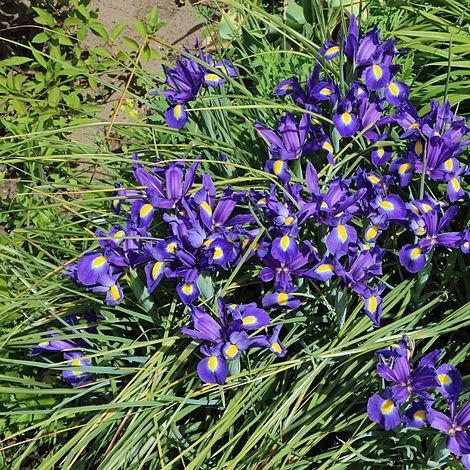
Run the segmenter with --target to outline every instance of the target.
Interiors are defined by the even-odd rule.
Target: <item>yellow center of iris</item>
[[[207,73],[209,74],[205,74],[204,79],[207,81],[217,82],[221,80],[221,77],[213,73]]]
[[[288,248],[290,244],[290,239],[288,235],[285,235],[281,238],[280,243],[281,247],[283,251],[286,251]]]
[[[175,253],[177,245],[175,242],[172,242],[167,245],[166,249],[168,253],[173,254]]]
[[[251,315],[247,316],[242,319],[242,324],[245,325],[252,325],[256,323],[257,321],[256,317]]]
[[[332,55],[336,53],[340,50],[340,47],[336,45],[327,49],[325,55],[328,56]]]
[[[324,89],[320,90],[320,94],[321,94],[325,96],[329,96],[333,93],[332,92],[329,88],[322,88]]]
[[[291,216],[285,218],[285,225],[291,225],[295,219]]]
[[[185,283],[182,287],[182,292],[186,295],[190,295],[194,292],[193,291],[194,288],[192,283]]]
[[[373,296],[367,299],[367,306],[370,312],[374,314],[377,309],[378,304],[377,300],[377,297],[375,296]]]
[[[412,249],[410,254],[410,258],[413,260],[417,259],[421,254],[421,249],[420,247],[416,247]]]
[[[279,343],[277,342],[275,342],[271,344],[271,349],[273,349],[276,353],[280,354],[282,353],[282,349]]]
[[[274,163],[273,170],[276,175],[279,175],[281,172],[283,168],[284,163],[282,160],[278,160]]]
[[[382,158],[385,152],[384,148],[382,147],[378,147],[377,149],[377,153],[380,159],[381,158]]]
[[[382,69],[379,65],[375,64],[371,67],[373,68],[373,73],[376,80],[380,80],[381,76],[382,78],[383,73]]]
[[[371,225],[367,230],[365,236],[367,241],[369,241],[375,238],[378,232],[378,226],[376,225]]]
[[[221,258],[223,258],[224,254],[222,249],[221,248],[217,246],[214,251],[213,258],[213,259],[217,260]]]
[[[151,276],[154,281],[159,275],[164,265],[164,262],[160,261],[157,261],[153,266],[151,272]]]
[[[413,416],[416,421],[423,421],[425,417],[425,411],[423,410],[419,410],[414,413]]]
[[[204,200],[201,204],[201,208],[210,216],[212,216],[212,209],[209,204],[205,201]]]
[[[278,293],[277,302],[279,305],[283,306],[287,303],[288,299],[288,297],[287,293],[283,292],[279,292],[281,293]]]
[[[438,374],[437,376],[438,382],[442,385],[448,385],[452,383],[452,380],[449,375],[445,374]]]
[[[459,180],[456,178],[452,178],[450,181],[451,184],[453,188],[456,192],[460,190],[461,186]]]
[[[232,358],[236,356],[238,352],[238,348],[236,345],[232,344],[225,350],[225,354],[230,358]]]
[[[403,174],[407,172],[411,166],[411,164],[409,163],[404,163],[399,166],[398,171],[399,174]]]
[[[333,270],[333,265],[331,264],[323,264],[319,266],[314,270],[318,273],[323,273],[332,272]]]
[[[392,401],[388,399],[386,400],[385,400],[381,406],[381,410],[382,414],[389,414],[393,411],[394,407],[394,405]]]
[[[422,208],[425,213],[429,212],[433,209],[432,208],[429,204],[425,203],[423,205],[422,203]]]
[[[322,146],[323,149],[328,151],[329,153],[333,153],[333,148],[331,144],[327,141],[325,141]]]
[[[110,288],[110,293],[113,300],[116,301],[120,298],[120,292],[117,286],[116,285],[112,285]]]
[[[388,84],[388,88],[390,92],[393,96],[398,96],[399,94],[399,88],[395,82],[391,82]]]
[[[340,224],[340,225],[337,226],[338,236],[341,242],[344,243],[347,239],[347,231],[345,227],[345,226]]]
[[[376,184],[380,182],[380,178],[376,177],[378,176],[373,175],[369,175],[368,178],[368,179],[371,183]]]
[[[452,171],[453,169],[453,161],[450,157],[449,159],[445,161],[444,165],[446,170],[448,171]]]
[[[218,358],[215,356],[210,356],[208,360],[208,369],[212,372],[213,372],[217,369],[218,363]]]
[[[174,108],[174,111],[173,111],[175,119],[177,120],[181,119],[183,112],[183,107],[181,104],[177,104]]]
[[[391,202],[383,200],[383,201],[380,202],[380,207],[384,209],[385,210],[390,211],[394,209],[394,205]]]
[[[78,367],[82,366],[82,361],[79,357],[78,359],[73,359],[70,364],[74,367]],[[72,370],[72,374],[77,377],[81,377],[83,373],[83,371],[77,370]]]
[[[105,257],[103,256],[98,256],[93,260],[91,265],[93,269],[97,269],[103,266],[107,261]]]
[[[419,226],[416,231],[417,235],[423,235],[426,231],[425,227]]]
[[[341,117],[345,125],[347,126],[351,123],[352,119],[350,113],[346,112],[345,112],[343,113],[342,113]]]
[[[140,217],[144,218],[145,217],[152,211],[153,207],[151,204],[144,204],[140,209],[139,213]]]

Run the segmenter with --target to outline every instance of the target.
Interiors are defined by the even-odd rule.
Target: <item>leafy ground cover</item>
[[[106,32],[86,2],[63,2],[68,8],[34,10],[40,30],[27,43],[3,39],[16,53],[4,60],[1,75],[2,133],[0,149],[5,180],[15,187],[14,197],[2,199],[1,348],[2,464],[9,468],[295,468],[375,468],[380,465],[400,465],[412,468],[459,466],[458,460],[447,452],[445,438],[431,428],[385,431],[367,418],[367,398],[384,390],[376,375],[376,352],[406,335],[416,342],[416,357],[441,347],[444,361],[459,367],[463,375],[463,389],[467,390],[469,303],[468,258],[459,250],[436,250],[420,274],[412,275],[396,261],[402,245],[415,242],[397,229],[389,243],[380,281],[385,281],[380,326],[374,326],[363,311],[363,301],[343,284],[318,279],[297,284],[300,307],[292,311],[267,309],[275,324],[284,323],[281,339],[288,352],[282,359],[266,351],[253,350],[232,363],[226,384],[202,384],[196,372],[202,357],[197,343],[181,334],[191,318],[171,280],[163,280],[151,295],[143,268],[127,269],[120,280],[123,300],[116,305],[107,305],[103,295],[76,285],[63,275],[64,267],[99,249],[94,233],[127,223],[129,193],[121,193],[122,212],[111,211],[118,182],[124,190],[142,190],[146,185],[134,179],[132,153],[136,151],[145,171],[156,165],[199,161],[198,177],[189,194],[197,208],[202,190],[212,191],[201,179],[202,173],[210,175],[219,198],[228,183],[235,192],[266,191],[273,183],[280,199],[284,182],[264,167],[269,155],[266,143],[256,133],[254,123],[262,123],[264,129],[278,129],[280,116],[289,111],[299,120],[305,109],[287,97],[272,97],[276,84],[295,75],[304,86],[326,40],[338,41],[338,31],[347,31],[351,12],[357,15],[363,32],[378,24],[384,39],[396,36],[400,69],[395,79],[409,86],[410,98],[421,116],[430,111],[429,100],[450,101],[453,111],[468,121],[469,12],[464,2],[438,1],[415,5],[401,2],[365,2],[357,6],[309,1],[283,5],[228,1],[218,8],[201,6],[198,14],[208,19],[207,35],[217,30],[219,39],[212,51],[217,60],[229,60],[238,71],[221,87],[206,87],[190,105],[187,124],[178,131],[165,123],[166,100],[148,91],[161,88],[162,75],[146,73],[140,61],[154,57],[160,23],[155,10],[135,25],[142,42],[124,37],[121,26]],[[217,269],[198,283],[201,305],[216,318],[218,296],[223,295],[237,303],[258,302],[274,290],[260,281],[261,265],[248,255],[234,258],[228,271]],[[358,166],[384,174],[370,165],[370,141],[335,135],[331,122],[325,121],[338,162],[327,168],[327,152],[303,157],[291,166],[293,183],[304,183],[308,160],[316,166],[323,192],[338,173],[351,176]],[[116,88],[108,77],[123,74],[127,79],[121,104],[129,110],[128,122],[96,120],[101,99]],[[429,190],[445,196],[447,185],[416,176],[411,186],[396,190],[403,199],[422,198]],[[52,335],[79,350],[86,363],[70,364],[71,357],[52,352],[32,353]],[[343,97],[349,83],[339,57],[322,63],[322,76],[335,80]],[[93,145],[74,140],[72,132],[83,127],[103,130]],[[463,231],[468,221],[468,198],[459,198],[454,230]],[[325,227],[311,226],[304,236],[324,252]],[[89,52],[81,50],[80,41],[87,30],[104,42]],[[168,237],[168,230],[159,214],[151,228],[151,237]],[[270,230],[263,214],[245,202],[242,213],[254,215],[264,229]],[[397,131],[387,140],[396,158],[404,150]],[[252,251],[264,234],[258,231],[247,248]],[[203,60],[191,51],[182,53],[200,66]],[[168,46],[170,68],[178,51]],[[468,151],[458,156],[462,166],[468,163]],[[357,232],[367,227],[352,223]]]

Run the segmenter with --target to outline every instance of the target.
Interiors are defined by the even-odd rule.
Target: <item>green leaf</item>
[[[139,47],[139,44],[133,39],[126,36],[122,38],[123,45],[124,44],[132,51],[138,51]]]
[[[59,88],[57,87],[55,87],[48,91],[48,100],[50,105],[54,107],[55,107],[59,104],[61,93]]]
[[[44,43],[49,40],[50,36],[49,33],[45,32],[40,32],[42,33],[37,34],[32,38],[32,42],[41,44]]]
[[[24,64],[28,62],[32,61],[32,59],[27,57],[15,56],[16,57],[12,57],[2,60],[0,60],[0,67],[16,66]]]
[[[119,23],[113,28],[111,32],[111,36],[112,40],[116,40],[118,36],[120,36],[122,33],[127,27],[127,25],[122,23]]]
[[[90,28],[93,33],[105,41],[109,41],[109,36],[107,31],[103,24],[102,24],[98,22],[90,22],[89,25]]]
[[[33,9],[38,15],[38,17],[34,18],[35,22],[39,24],[45,25],[51,28],[55,26],[56,25],[56,21],[54,17],[47,11],[41,8],[35,7],[33,7]]]
[[[148,35],[146,26],[145,25],[141,20],[137,19],[134,23],[134,26],[136,30],[141,37],[141,38],[145,40],[146,39]]]

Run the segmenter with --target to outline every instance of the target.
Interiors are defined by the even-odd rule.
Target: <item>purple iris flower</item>
[[[367,411],[369,419],[382,425],[387,431],[396,427],[401,423],[401,417],[399,405],[395,400],[390,389],[385,389],[383,396],[376,394],[369,398],[367,406]]]
[[[458,413],[456,409],[458,397],[455,400],[450,402],[450,417],[441,412],[431,408],[426,412],[426,418],[432,428],[439,430],[447,435],[446,447],[454,454],[458,456],[470,453],[470,437],[466,428],[470,425],[470,402],[466,403]]]
[[[81,370],[77,368],[87,368],[92,367],[90,360],[84,357],[84,355],[80,352],[68,352],[64,354],[64,360],[67,360],[67,364],[68,368],[65,368],[62,372],[62,376],[68,383],[74,387],[79,386],[85,385],[91,383],[91,380],[88,380],[92,373],[86,370]]]
[[[431,406],[431,402],[432,401],[428,400],[419,399],[414,401],[411,405],[405,412],[403,416],[403,423],[405,426],[419,429],[423,427],[429,423],[426,417],[429,412]]]
[[[408,400],[412,393],[429,400],[431,398],[427,390],[431,389],[437,386],[436,371],[433,365],[425,355],[424,363],[422,360],[413,371],[408,355],[401,355],[393,360],[393,364],[390,366],[381,361],[377,366],[377,372],[383,378],[394,385],[390,389],[393,400],[396,404],[401,404]]]

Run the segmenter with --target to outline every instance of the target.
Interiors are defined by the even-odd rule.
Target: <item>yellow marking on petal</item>
[[[337,226],[338,236],[339,238],[342,243],[345,243],[348,237],[347,235],[347,231],[344,225],[340,224]]]
[[[323,209],[328,209],[328,204],[324,201],[322,201],[320,208]]]
[[[283,90],[292,90],[293,88],[293,84],[289,83],[288,83],[281,85],[280,89]]]
[[[380,159],[381,158],[382,158],[385,152],[384,148],[382,147],[378,147],[377,149],[377,153]]]
[[[409,129],[417,129],[419,128],[419,124],[417,123],[413,123],[409,125],[408,128]]]
[[[188,296],[192,294],[194,290],[194,287],[192,283],[185,283],[182,287],[182,292],[186,295]]]
[[[351,114],[347,112],[343,112],[341,116],[343,123],[347,126],[351,123],[352,119]]]
[[[383,200],[380,203],[380,207],[385,210],[390,211],[394,209],[394,205],[391,202]]]
[[[411,165],[410,163],[404,163],[399,166],[398,171],[399,174],[403,174],[407,172],[410,169]]]
[[[217,75],[213,73],[207,73],[209,74],[205,74],[204,79],[207,81],[217,82],[223,79]]]
[[[332,272],[334,267],[332,264],[322,264],[315,269],[315,272],[320,273],[325,273]]]
[[[452,186],[454,191],[457,192],[461,189],[461,186],[459,180],[456,178],[452,178],[450,181],[450,182]]]
[[[452,380],[449,375],[445,374],[438,374],[437,377],[438,382],[442,385],[448,385],[452,383]]]
[[[290,244],[291,240],[289,236],[287,235],[285,235],[281,238],[280,243],[281,247],[283,251],[286,251],[288,248]]]
[[[415,152],[417,155],[421,155],[423,151],[423,145],[421,140],[417,140],[415,144]]]
[[[154,281],[159,275],[164,265],[164,262],[162,261],[157,261],[153,266],[151,272],[151,276]]]
[[[278,292],[277,301],[278,305],[285,306],[288,300],[288,294],[284,292],[280,292],[279,294]]]
[[[385,400],[381,406],[381,410],[382,414],[389,414],[394,410],[395,406],[394,404],[391,400],[387,399],[388,400]]]
[[[211,372],[215,372],[218,366],[218,360],[217,356],[210,356],[207,364],[208,368]]]
[[[75,367],[79,367],[82,366],[82,362],[81,358],[77,358],[79,359],[74,359],[70,362],[71,366]],[[76,377],[81,377],[84,373],[83,371],[77,370],[72,370],[72,374]]]
[[[249,239],[251,238],[245,238],[242,242],[241,246],[242,250],[245,250],[248,246],[249,245],[251,240]]]
[[[43,341],[45,342],[40,342],[38,345],[38,347],[42,347],[41,348],[45,347],[49,345],[49,341]]]
[[[393,96],[398,96],[400,91],[399,88],[395,82],[391,82],[388,84],[388,88],[390,92]]]
[[[421,249],[420,247],[416,247],[412,249],[410,253],[410,257],[412,260],[416,260],[421,254]]]
[[[103,256],[97,256],[92,262],[91,267],[94,269],[98,269],[102,267],[107,261],[105,257]]]
[[[144,204],[140,209],[139,214],[141,218],[145,218],[153,209],[153,206],[150,204]]]
[[[265,205],[267,203],[266,198],[260,198],[257,203],[259,205]]]
[[[114,240],[118,240],[122,238],[124,235],[125,237],[125,231],[123,230],[119,230],[113,235],[113,238]]]
[[[116,285],[112,285],[110,288],[110,293],[113,300],[116,301],[120,298],[120,292],[117,286]]]
[[[224,253],[222,249],[218,246],[217,246],[214,251],[213,258],[215,260],[217,260],[224,257]]]
[[[414,413],[413,416],[416,421],[423,421],[425,418],[425,411],[423,410],[419,410]]]
[[[287,225],[291,225],[294,221],[294,217],[290,216],[289,216],[287,217],[286,217],[284,222],[286,226]]]
[[[176,104],[174,108],[173,113],[176,120],[180,120],[182,116],[183,112],[183,105],[179,104]]]
[[[400,347],[399,344],[395,343],[393,343],[389,346],[395,349],[399,348]]]
[[[208,239],[203,242],[203,246],[206,247],[210,246],[214,241],[214,239]]]
[[[338,52],[340,49],[341,48],[337,45],[331,47],[326,50],[325,56],[329,56],[334,54]]]
[[[367,299],[367,307],[369,311],[373,314],[377,309],[378,304],[377,297],[375,296],[373,296]]]
[[[368,180],[374,184],[376,184],[380,182],[381,181],[380,178],[374,175],[370,175],[366,178],[368,178]]]
[[[379,65],[375,64],[373,64],[372,67],[374,76],[377,81],[382,77],[383,73],[382,69]]]
[[[379,227],[376,225],[372,225],[366,230],[365,237],[367,241],[370,241],[374,239],[377,235]]]
[[[468,249],[470,246],[470,242],[467,241],[463,243],[464,248]]]
[[[245,317],[242,320],[242,324],[245,325],[252,325],[257,323],[257,320],[255,316],[250,315]]]
[[[271,348],[277,353],[280,354],[282,353],[282,349],[279,343],[277,342],[275,342],[271,344]]]
[[[203,201],[200,206],[204,211],[205,212],[210,216],[212,216],[212,209],[209,204],[205,201]]]
[[[422,206],[423,212],[426,213],[431,211],[432,209],[432,208],[429,204],[425,203],[423,203]]]
[[[322,144],[322,147],[323,149],[328,151],[329,153],[333,153],[333,147],[330,142],[326,141]]]
[[[320,94],[321,94],[325,96],[329,96],[333,93],[332,92],[329,88],[324,87],[326,88],[324,88],[320,90]]]
[[[445,161],[444,166],[447,171],[452,171],[453,169],[453,162],[452,158],[450,158]]]
[[[285,163],[281,160],[277,160],[274,164],[273,166],[273,170],[276,175],[279,175],[282,171],[284,164]]]
[[[232,358],[236,356],[238,352],[238,348],[236,345],[232,344],[225,350],[225,354],[230,358]]]
[[[173,254],[175,253],[177,245],[175,242],[172,242],[167,245],[166,250],[168,253]]]
[[[416,231],[417,235],[421,236],[422,234],[423,236],[426,231],[426,229],[424,227],[420,226],[416,229]]]

